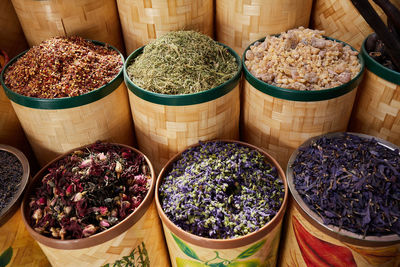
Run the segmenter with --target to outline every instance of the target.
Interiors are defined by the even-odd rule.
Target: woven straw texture
[[[238,139],[240,105],[239,96],[239,84],[232,91],[227,94],[212,101],[206,102],[199,104],[183,106],[166,106],[149,102],[138,97],[129,91],[129,96],[132,114],[134,122],[137,141],[139,149],[151,160],[157,174],[172,156],[183,150],[188,146],[197,143],[199,140],[204,141],[218,138],[223,139]]]
[[[216,36],[218,41],[227,45],[234,49],[237,53],[242,54],[245,48],[251,43],[269,34],[276,34],[296,27],[303,26],[308,27],[312,5],[312,0],[285,0],[287,1],[275,0],[264,1],[256,0],[216,0]]]
[[[56,156],[71,149],[100,140],[132,145],[133,143],[133,131],[125,83],[122,83],[114,92],[99,100],[76,108],[50,110],[30,108],[11,102],[27,137],[33,149],[39,163],[42,167]]]
[[[156,210],[154,202],[138,222],[137,222],[128,230],[122,234],[102,244],[83,249],[69,250],[56,249],[48,247],[40,243],[39,244],[51,263],[53,267],[59,266],[61,267],[68,266],[75,267],[94,266],[98,267],[108,263],[112,266],[115,261],[122,259],[122,257],[130,254],[133,249],[138,247],[143,242],[147,250],[150,262],[150,266],[169,266],[169,260],[160,221]]]
[[[50,266],[49,262],[44,254],[33,238],[31,237],[26,229],[21,216],[20,210],[18,210],[4,225],[0,226],[0,254],[4,251],[11,246],[13,249],[13,256],[8,266],[21,266],[41,267]]]
[[[200,263],[200,261],[206,262],[210,261],[213,263],[221,263],[214,266],[276,266],[276,262],[281,229],[283,219],[282,221],[265,236],[251,244],[243,245],[239,245],[239,247],[228,249],[212,249],[195,245],[186,240],[181,239],[187,246],[195,252],[199,259],[198,261],[187,255],[173,238],[172,233],[165,224],[163,224],[164,232],[167,243],[172,265],[173,267],[190,266],[207,266]],[[243,254],[243,252],[258,243],[258,244],[263,241],[265,242],[254,254],[248,253],[247,257],[237,259],[238,256]],[[233,261],[228,265],[223,264],[224,260]],[[219,258],[215,259],[217,251]]]
[[[24,35],[20,24],[18,18],[12,5],[11,0],[2,0],[0,3],[0,23],[1,27],[0,34],[0,48],[6,51],[10,58],[10,59],[27,49],[28,45]]]
[[[314,7],[311,16],[311,26],[316,29],[325,31],[325,35],[334,38],[338,39],[347,43],[359,50],[364,39],[373,31],[354,6],[350,0],[316,0],[314,3]],[[370,2],[384,22],[386,22],[386,17],[381,9],[371,1]],[[397,5],[400,6],[400,1]],[[393,3],[397,1],[390,1]]]
[[[358,98],[356,102],[349,127],[351,131],[363,133],[375,136],[386,140],[400,146],[400,86],[383,79],[366,69],[364,79],[359,89]]]
[[[249,143],[263,148],[275,158],[279,162],[283,169],[285,169],[289,158],[293,151],[306,140],[311,137],[329,132],[342,131],[346,131],[350,117],[357,90],[355,89],[348,93],[339,97],[330,100],[310,102],[291,101],[277,98],[268,95],[254,88],[245,79],[244,84],[243,92],[241,132],[243,140]]]
[[[138,48],[146,44],[160,36],[168,32],[176,30],[196,30],[213,37],[213,17],[214,15],[213,0],[123,0],[117,0],[119,13],[127,54],[129,54]]]
[[[369,267],[389,267],[400,266],[400,244],[390,246],[380,247],[377,244],[376,247],[369,247],[358,245],[354,245],[342,242],[337,239],[330,236],[321,231],[312,224],[300,213],[296,207],[292,204],[288,208],[286,215],[285,235],[281,241],[280,254],[279,258],[281,263],[277,266],[285,267],[302,266],[308,266],[304,260],[304,254],[315,264],[312,266],[325,266],[326,262],[314,254],[319,254],[325,258],[330,258],[330,266],[346,266],[345,262],[339,262],[344,256],[348,260],[350,255],[343,253],[345,249],[352,255],[356,266]],[[300,242],[295,235],[294,229],[295,225],[298,232],[303,238]],[[304,252],[300,251],[299,242],[303,243]],[[321,240],[313,240],[309,235]],[[319,244],[319,247],[313,247],[312,244]],[[320,247],[322,243],[325,243],[325,248]],[[297,219],[298,223],[292,223],[296,220],[293,218]],[[304,238],[306,234],[307,238]],[[340,246],[340,248],[334,246]]]
[[[124,51],[116,3],[115,0],[70,0],[66,1],[56,0],[12,0],[16,12],[28,42],[30,46],[36,45],[49,38],[56,36],[65,36],[78,35],[85,38],[105,42],[114,46],[122,52]]]

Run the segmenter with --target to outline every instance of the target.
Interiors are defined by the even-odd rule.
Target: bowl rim
[[[298,154],[300,149],[323,137],[331,137],[342,136],[348,134],[370,139],[375,139],[381,145],[391,150],[400,149],[400,148],[385,140],[372,136],[364,134],[352,132],[333,132],[331,133],[318,135],[310,138],[303,142],[292,154],[287,165],[286,175],[289,189],[294,200],[294,203],[304,218],[315,227],[330,236],[342,241],[358,245],[373,246],[380,246],[391,245],[396,243],[398,244],[400,240],[400,236],[396,234],[377,236],[366,236],[363,239],[363,235],[353,233],[349,231],[330,224],[325,226],[321,217],[308,207],[299,194],[294,185],[294,179],[292,165]]]
[[[395,71],[388,68],[382,65],[370,56],[366,49],[366,43],[367,39],[374,33],[372,33],[366,37],[363,42],[361,48],[361,53],[365,61],[365,64],[368,70],[380,77],[386,80],[395,84],[400,85],[400,72]]]
[[[29,162],[23,152],[16,148],[5,144],[0,144],[0,151],[5,151],[10,153],[17,157],[17,158],[21,164],[22,168],[22,173],[21,182],[17,191],[13,196],[12,200],[8,203],[6,207],[0,211],[0,226],[6,223],[14,213],[15,211],[19,209],[19,205],[29,181],[30,173],[30,167]]]
[[[113,46],[109,44],[94,40],[84,39],[100,46],[108,47],[118,52],[122,61],[122,65],[117,75],[110,81],[106,84],[87,93],[77,96],[48,99],[24,96],[13,91],[4,84],[4,76],[7,69],[12,65],[21,57],[31,49],[28,49],[17,55],[6,64],[2,70],[0,76],[0,82],[8,98],[12,101],[20,105],[31,108],[40,109],[48,109],[52,110],[57,109],[67,109],[86,105],[101,99],[110,94],[118,88],[123,81],[123,72],[124,58],[121,52]]]
[[[241,57],[230,47],[224,44],[216,42],[220,45],[227,49],[234,57],[236,61],[238,69],[237,70],[233,77],[221,84],[213,88],[200,92],[187,94],[173,95],[157,93],[146,90],[135,84],[129,77],[127,73],[127,69],[131,64],[134,59],[142,53],[145,46],[143,46],[137,49],[130,54],[124,64],[123,69],[124,79],[128,89],[131,92],[140,98],[153,103],[158,104],[172,106],[181,106],[199,104],[216,99],[232,91],[239,83],[242,73]]]
[[[150,169],[151,183],[148,192],[140,205],[128,216],[117,224],[108,229],[85,238],[64,240],[47,237],[36,232],[30,225],[28,221],[27,216],[29,205],[29,198],[32,192],[40,182],[40,180],[47,171],[48,167],[52,164],[66,156],[77,150],[85,148],[95,143],[93,143],[81,146],[70,150],[57,157],[44,166],[34,177],[27,190],[21,206],[22,219],[26,228],[32,237],[38,242],[46,246],[56,249],[71,250],[88,248],[93,246],[100,245],[115,238],[125,232],[141,219],[151,205],[153,200],[154,189],[156,182],[155,172],[153,166],[147,156],[139,150],[128,145],[117,143],[106,143],[130,149],[135,152],[143,156]]]
[[[257,42],[263,42],[266,37],[263,37],[251,43],[244,51],[242,57],[242,61],[243,69],[245,80],[249,83],[256,89],[262,92],[271,96],[286,100],[306,102],[316,101],[320,101],[332,99],[343,95],[351,91],[357,87],[360,83],[364,74],[365,66],[364,58],[362,57],[360,52],[357,56],[361,65],[359,73],[352,79],[347,83],[331,88],[319,90],[307,91],[303,91],[291,89],[284,88],[272,85],[260,80],[253,75],[248,69],[245,64],[245,58],[246,53],[250,48],[253,45]],[[326,39],[338,42],[348,46],[354,51],[358,51],[353,47],[347,43],[337,39],[325,36],[322,36]],[[271,36],[278,36],[281,34],[272,34]]]
[[[164,233],[166,236],[166,228],[181,239],[197,246],[212,249],[228,249],[242,247],[253,243],[267,236],[267,234],[277,227],[283,222],[283,218],[288,204],[289,192],[287,183],[284,171],[279,164],[272,156],[262,149],[248,143],[240,141],[227,139],[214,139],[216,140],[204,141],[203,143],[220,141],[226,143],[235,143],[256,150],[265,156],[266,161],[276,168],[279,176],[283,183],[285,192],[281,206],[276,215],[269,222],[259,229],[246,235],[240,237],[227,239],[215,239],[198,236],[185,231],[173,223],[165,214],[161,206],[158,191],[159,193],[159,188],[165,175],[170,171],[172,164],[180,158],[183,152],[190,148],[201,145],[199,143],[189,146],[184,150],[174,155],[164,166],[158,176],[155,191],[155,201],[157,210],[160,218],[164,226]]]

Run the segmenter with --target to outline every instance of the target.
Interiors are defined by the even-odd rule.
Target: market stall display
[[[179,30],[196,30],[213,38],[214,28],[213,22],[214,16],[214,0],[189,0],[185,1],[167,0],[117,0],[119,16],[121,21],[121,25],[125,43],[126,51],[128,55],[137,49],[160,37],[166,33]]]
[[[20,122],[38,160],[42,166],[58,155],[74,147],[101,140],[115,141],[127,144],[132,144],[134,140],[126,88],[122,78],[123,56],[114,48],[96,41],[91,42],[78,37],[56,37],[48,40],[15,58],[7,64],[1,75],[1,82],[7,96],[10,100]]]
[[[287,229],[281,253],[282,262],[281,266],[330,264],[336,266],[396,266],[400,263],[398,256],[400,249],[400,225],[397,219],[400,209],[398,198],[399,188],[396,178],[400,170],[399,166],[400,159],[399,148],[381,139],[376,139],[371,136],[353,133],[333,133],[309,139],[294,152],[290,159],[287,170],[289,188],[293,197],[293,201],[288,213]]]
[[[242,99],[241,136],[245,141],[263,148],[278,160],[281,165],[285,167],[291,154],[302,142],[313,136],[329,132],[346,130],[352,109],[358,85],[361,80],[364,68],[364,63],[358,52],[339,41],[323,37],[322,32],[301,27],[289,31],[278,36],[268,36],[253,43],[243,54],[244,74],[245,78]]]
[[[23,219],[28,231],[40,246],[53,266],[101,266],[119,261],[125,256],[130,256],[136,250],[145,249],[142,256],[156,266],[165,266],[168,259],[161,231],[161,227],[152,204],[155,181],[155,175],[150,161],[139,151],[127,145],[97,142],[90,145],[73,149],[50,162],[33,178],[33,182],[28,189],[21,208]]]
[[[279,243],[280,231],[288,196],[286,181],[282,170],[276,161],[262,150],[248,144],[236,141],[217,140],[204,142],[192,146],[175,156],[165,165],[158,178],[156,188],[156,201],[157,209],[162,221],[172,264],[174,266],[182,266],[186,263],[196,265],[208,264],[239,265],[246,265],[257,266],[261,264],[268,266],[274,266],[276,262]]]
[[[214,41],[207,36],[193,31],[178,31],[166,34],[148,45],[137,50],[128,57],[124,67],[124,77],[129,90],[129,97],[138,146],[143,152],[147,154],[155,166],[156,172],[160,171],[163,165],[175,154],[200,140],[209,140],[217,138],[238,139],[239,115],[240,110],[239,101],[239,80],[241,76],[241,69],[240,58],[233,50]],[[135,67],[136,62],[141,62],[142,66]]]

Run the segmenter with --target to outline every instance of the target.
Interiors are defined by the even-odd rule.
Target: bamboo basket
[[[174,155],[188,146],[197,143],[199,140],[204,141],[219,138],[238,139],[239,135],[239,115],[240,111],[239,88],[239,82],[241,75],[241,64],[239,64],[238,71],[233,78],[221,85],[212,89],[198,93],[182,95],[167,95],[150,92],[143,89],[132,83],[127,75],[126,69],[135,57],[142,53],[143,47],[130,54],[125,64],[124,69],[125,81],[128,87],[131,110],[135,128],[136,137],[139,149],[149,156],[155,167],[156,172],[159,172],[164,164]],[[232,49],[228,50],[236,57],[236,61],[240,63],[240,58]]]
[[[353,5],[351,1],[345,0],[315,0],[310,23],[312,28],[325,31],[325,35],[329,36],[333,38],[337,38],[349,44],[358,50],[360,50],[363,40],[373,31],[358,11]],[[382,10],[372,1],[369,1],[383,21],[386,21],[386,16]],[[400,7],[400,2],[396,3],[396,1],[390,1],[397,6]]]
[[[28,48],[28,45],[23,32],[17,16],[10,0],[4,0],[0,2],[0,23],[1,27],[0,36],[0,49],[4,49],[8,55],[12,58],[14,57]]]
[[[4,83],[4,70],[1,76],[1,82],[19,120],[40,165],[44,165],[56,156],[75,147],[94,142],[98,140],[117,142],[125,144],[133,144],[134,140],[133,128],[131,119],[126,87],[123,81],[122,67],[120,73],[109,83],[93,91],[86,94],[70,98],[48,99],[44,99],[28,97],[17,94],[6,87]],[[18,58],[14,58],[5,68],[14,63]],[[103,43],[95,42],[100,45]]]
[[[162,181],[171,169],[173,164],[182,157],[180,153],[171,158],[162,170],[157,179],[155,199],[158,213],[161,219],[172,265],[173,267],[188,266],[204,266],[208,266],[211,262],[217,266],[276,266],[276,263],[281,232],[281,227],[289,196],[286,180],[284,173],[277,161],[264,151],[249,144],[237,141],[221,140],[224,142],[229,142],[238,143],[260,152],[271,165],[277,168],[278,176],[283,180],[285,195],[282,204],[279,210],[272,220],[258,230],[243,236],[232,239],[214,239],[198,236],[185,231],[173,223],[164,212],[161,206],[158,194]]]
[[[43,41],[52,37],[78,35],[87,39],[97,40],[108,43],[116,47],[119,51],[124,51],[119,19],[115,0],[71,0],[65,1],[43,0],[39,1],[35,0],[12,0],[15,10],[17,14],[29,46],[37,45]]]
[[[242,96],[241,133],[241,138],[245,141],[259,147],[263,148],[275,158],[276,158],[282,167],[286,168],[287,162],[293,151],[308,138],[328,132],[345,131],[347,128],[356,94],[357,88],[361,80],[364,68],[364,62],[359,54],[360,62],[362,66],[360,73],[347,84],[329,89],[316,91],[300,91],[282,88],[270,85],[254,77],[245,66],[244,69],[244,82]]]
[[[395,234],[378,237],[379,236],[366,236],[358,235],[331,225],[324,225],[322,219],[308,207],[294,187],[293,180],[293,170],[288,166],[287,173],[288,184],[292,196],[290,201],[286,218],[285,236],[282,240],[282,244],[280,252],[280,266],[284,267],[299,266],[339,266],[354,267],[358,266],[369,267],[377,266],[384,267],[394,267],[400,265],[400,240],[399,236]],[[393,145],[379,139],[385,146],[393,148]],[[290,163],[293,163],[298,151],[296,151],[290,159]],[[311,140],[309,140],[303,144],[308,145]],[[370,138],[370,136],[361,135],[361,136]],[[342,133],[334,133],[334,135]]]
[[[52,266],[57,267],[72,266],[102,266],[109,263],[112,267],[115,261],[120,260],[125,256],[128,256],[132,251],[145,248],[147,250],[137,254],[135,252],[135,259],[140,255],[144,258],[148,258],[150,262],[150,266],[169,266],[169,260],[160,222],[153,198],[156,181],[155,173],[152,165],[148,158],[141,152],[129,146],[118,144],[119,146],[126,147],[138,153],[143,155],[150,169],[152,179],[149,191],[143,201],[136,210],[116,225],[107,230],[96,234],[87,238],[67,240],[62,240],[46,237],[38,233],[30,227],[27,217],[28,216],[29,196],[34,188],[41,180],[50,165],[69,154],[78,149],[83,149],[84,147],[76,148],[67,152],[53,160],[39,171],[33,179],[32,183],[29,187],[21,207],[22,216],[25,226],[32,237],[36,240],[48,259]]]
[[[178,30],[195,30],[213,37],[213,25],[214,7],[213,0],[187,0],[183,1],[171,0],[117,0],[119,13],[127,54],[131,53],[138,48],[144,45],[168,32]]]
[[[216,0],[216,39],[220,42],[224,43],[231,47],[241,55],[246,47],[254,40],[256,40],[268,34],[276,34],[294,28],[301,26],[308,27],[313,0],[290,0],[286,1],[274,0],[265,1],[253,0]]]
[[[359,88],[359,92],[357,97],[349,127],[351,131],[364,133],[388,140],[396,145],[400,146],[400,73],[388,69],[377,62],[369,56],[365,48],[365,41],[362,47],[362,54],[366,63],[366,70],[365,77]]]

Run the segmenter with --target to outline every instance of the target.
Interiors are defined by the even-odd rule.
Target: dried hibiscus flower
[[[83,149],[75,151],[50,165],[39,186],[34,190],[35,194],[29,203],[30,225],[36,231],[46,236],[61,239],[77,239],[87,237],[112,227],[124,219],[140,205],[149,190],[151,177],[149,168],[143,156],[126,147],[113,144],[97,142]]]

